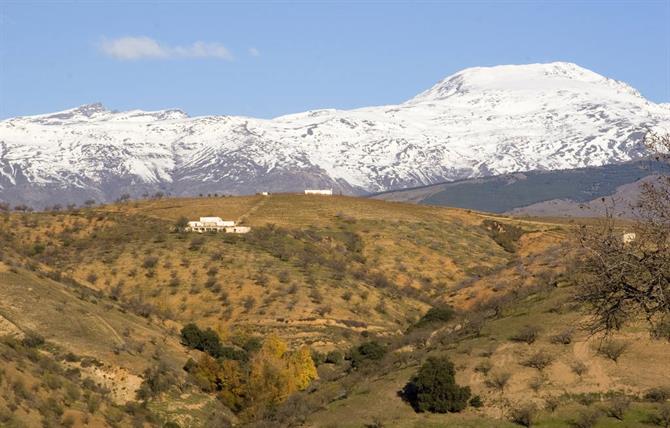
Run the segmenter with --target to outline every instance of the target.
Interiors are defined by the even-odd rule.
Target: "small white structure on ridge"
[[[307,189],[304,191],[305,195],[329,195],[327,196],[333,195],[333,190],[331,189]]]
[[[628,233],[624,233],[622,237],[622,240],[624,244],[627,244],[631,243],[636,240],[636,233],[632,232],[626,232]]]

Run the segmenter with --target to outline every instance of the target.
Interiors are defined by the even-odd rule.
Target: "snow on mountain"
[[[203,193],[251,193],[257,191],[295,191],[307,187],[331,187],[346,193],[374,192],[450,180],[537,169],[562,169],[622,162],[643,156],[641,141],[645,130],[655,128],[670,130],[670,108],[650,102],[625,83],[609,79],[574,64],[557,62],[548,64],[513,65],[470,68],[450,76],[406,103],[344,111],[330,109],[304,112],[268,120],[231,116],[189,117],[180,110],[112,112],[97,103],[51,114],[14,118],[0,122],[0,199],[38,204],[88,199],[110,200],[125,192],[135,195],[160,190],[179,195]]]

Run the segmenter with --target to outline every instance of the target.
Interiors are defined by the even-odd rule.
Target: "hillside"
[[[585,316],[572,299],[568,241],[572,222],[533,221],[464,210],[341,196],[328,197],[283,194],[269,196],[178,198],[143,200],[57,212],[0,212],[0,337],[0,361],[8,374],[0,382],[0,422],[32,427],[47,419],[82,427],[86,418],[103,426],[126,426],[132,422],[158,427],[170,420],[184,427],[243,425],[276,426],[357,426],[378,423],[384,426],[502,426],[516,404],[532,402],[543,409],[554,397],[560,400],[553,412],[540,412],[541,426],[566,426],[580,408],[606,406],[613,395],[625,395],[634,401],[624,419],[632,427],[656,413],[657,405],[643,398],[652,388],[668,386],[670,373],[662,361],[669,348],[666,342],[651,340],[640,325],[615,336],[629,345],[616,364],[597,353],[598,339],[578,330]],[[263,403],[241,404],[229,395],[236,388],[228,376],[211,370],[231,370],[239,365],[253,372],[257,364],[274,364],[269,349],[281,349],[283,343],[295,350],[308,346],[319,373],[304,392],[294,392],[268,407]],[[456,363],[459,381],[483,398],[484,407],[446,415],[417,413],[396,394],[429,355],[446,355]],[[252,227],[248,235],[179,233],[173,226],[182,216],[192,218],[214,214]],[[191,322],[214,331],[225,345],[215,363],[202,352],[185,346],[181,328]],[[378,361],[356,356],[356,347],[369,341],[381,343],[385,352]],[[455,312],[448,320],[428,323],[421,321],[429,310],[449,304]],[[547,369],[539,370],[522,365],[540,349],[554,356]],[[527,325],[542,326],[532,344],[509,340]],[[511,377],[501,391],[490,386],[493,374],[509,371]],[[39,386],[47,363],[62,386]],[[40,354],[30,360],[16,373],[17,353]],[[98,409],[86,407],[92,393],[104,401]],[[24,342],[34,334],[44,337],[45,344]],[[587,366],[578,377],[572,368],[577,361]],[[16,393],[18,377],[31,394]],[[612,426],[614,419],[601,417],[601,426]],[[552,337],[569,335],[568,343],[559,343]],[[260,379],[271,383],[273,370]]]
[[[666,364],[669,342],[650,339],[644,325],[637,325],[619,333],[611,341],[625,345],[625,351],[615,362],[599,351],[603,338],[592,337],[578,329],[585,318],[577,312],[571,299],[571,288],[565,285],[558,289],[540,289],[504,306],[499,316],[481,326],[457,329],[462,320],[414,334],[391,344],[389,352],[379,364],[365,372],[355,374],[356,381],[323,381],[310,403],[328,402],[307,417],[307,426],[327,426],[350,427],[369,425],[401,427],[519,427],[509,419],[514,410],[532,406],[536,411],[532,427],[554,427],[594,426],[599,427],[642,427],[663,426],[663,422],[654,422],[665,396],[656,397],[652,391],[667,391],[670,384],[670,367]],[[447,355],[457,367],[457,381],[471,388],[473,394],[479,395],[485,404],[482,409],[472,408],[457,414],[416,413],[398,394],[427,357]],[[537,328],[537,338],[530,344],[512,339],[529,326]],[[618,400],[627,404],[619,419],[610,414]],[[540,369],[529,366],[529,360],[546,358],[547,366]]]
[[[169,199],[123,204],[73,212],[38,213],[10,215],[2,230],[6,241],[21,253],[55,271],[54,275],[75,281],[120,301],[131,310],[181,322],[197,319],[223,332],[234,326],[250,325],[255,329],[280,330],[283,335],[317,341],[338,342],[349,332],[366,329],[389,333],[403,328],[426,309],[429,303],[447,289],[475,275],[502,268],[512,259],[513,254],[498,245],[481,225],[486,216],[455,210],[440,209],[344,197],[306,197],[299,194],[227,198]],[[174,223],[182,216],[195,218],[206,213],[238,220],[252,228],[252,233],[244,236],[197,235],[172,233]]]
[[[401,104],[362,108],[349,111],[326,109],[283,116],[268,120],[234,116],[191,117],[179,110],[114,112],[97,103],[54,113],[0,120],[0,200],[14,204],[26,203],[39,208],[55,204],[82,203],[90,198],[102,203],[112,201],[127,193],[134,197],[159,192],[182,196],[214,193],[249,194],[264,191],[278,192],[300,191],[306,188],[332,188],[346,194],[363,194],[449,181],[533,170],[556,170],[619,163],[643,157],[642,137],[647,130],[670,128],[670,110],[643,98],[634,88],[568,62],[468,68],[445,78],[428,90]]]
[[[518,215],[545,216],[562,216],[589,217],[603,215],[603,210],[598,203],[603,196],[609,198],[618,193],[616,199],[620,200],[619,212],[623,215],[631,216],[630,204],[635,203],[639,190],[639,183],[651,176],[670,173],[670,169],[666,164],[648,161],[639,161],[591,168],[583,168],[553,171],[533,171],[445,183],[377,194],[372,196],[376,199],[453,207]]]
[[[158,361],[178,373],[189,354],[174,336],[174,332],[127,311],[105,296],[79,285],[54,281],[49,274],[30,261],[12,256],[4,247],[0,252],[0,358],[0,425],[12,427],[57,426],[93,426],[108,427],[129,425],[138,421],[157,422],[156,417],[138,406],[126,406],[127,402],[134,402],[143,380],[143,373]],[[171,399],[172,412],[182,414],[181,419],[206,417],[205,409],[225,414],[226,410],[211,398],[198,393],[190,393],[181,398]]]

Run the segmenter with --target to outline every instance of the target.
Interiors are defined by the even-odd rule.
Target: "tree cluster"
[[[239,350],[222,345],[216,332],[210,329],[202,330],[193,324],[189,324],[182,329],[182,342],[186,345],[204,352],[197,360],[189,359],[184,368],[192,381],[204,391],[216,394],[226,406],[248,418],[252,418],[261,414],[268,408],[273,408],[285,400],[290,394],[304,389],[318,376],[309,348],[304,346],[294,350],[289,350],[285,342],[275,336],[269,336],[261,344],[255,339],[250,340],[244,345],[245,350]]]

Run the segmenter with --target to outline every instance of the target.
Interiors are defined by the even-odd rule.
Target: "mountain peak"
[[[81,106],[53,113],[44,114],[26,117],[31,120],[35,120],[46,123],[58,124],[62,121],[71,121],[73,120],[78,121],[91,119],[106,113],[110,112],[103,104],[99,102],[94,103],[81,105]]]
[[[426,91],[416,96],[409,102],[418,102],[440,100],[459,94],[464,94],[472,92],[497,91],[561,91],[573,89],[584,91],[591,87],[603,86],[614,87],[620,91],[639,97],[639,93],[624,83],[613,80],[573,63],[567,62],[553,62],[549,63],[538,63],[518,65],[503,65],[488,67],[474,67],[465,69],[447,77]]]
[[[94,102],[96,103],[86,104],[74,109],[76,111],[80,113],[88,116],[92,115],[96,113],[104,112],[108,111],[104,105],[100,102]]]

